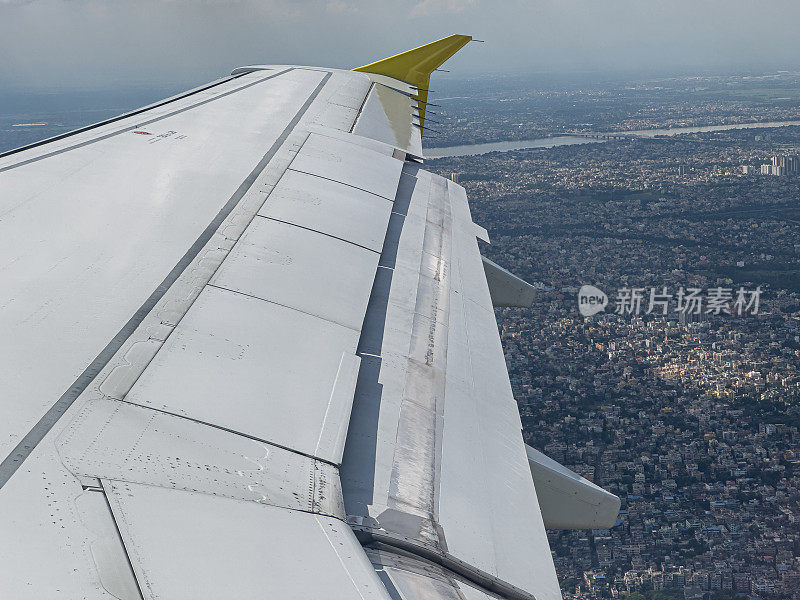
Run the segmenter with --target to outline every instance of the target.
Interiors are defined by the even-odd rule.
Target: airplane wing
[[[453,36],[355,71],[296,66],[255,66],[237,69],[231,76],[122,116],[0,156],[0,374],[0,597],[142,600],[246,597],[351,599],[494,598],[549,600],[561,598],[526,449],[497,331],[491,297],[528,298],[524,285],[498,267],[489,287],[464,189],[423,169],[422,132],[429,74],[471,38]],[[548,478],[548,502],[558,504],[559,489],[580,490],[580,479],[558,486],[559,469],[536,458]]]

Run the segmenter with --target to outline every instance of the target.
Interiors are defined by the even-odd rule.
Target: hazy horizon
[[[447,67],[462,77],[493,73],[634,73],[645,76],[707,72],[766,72],[800,68],[800,39],[793,24],[800,21],[800,3],[777,0],[761,11],[746,0],[717,1],[554,0],[489,2],[485,0],[418,0],[407,4],[345,0],[304,0],[300,2],[237,0],[144,0],[134,3],[93,0],[0,0],[0,86],[6,89],[77,89],[118,85],[187,84],[215,79],[239,65],[258,63],[289,63],[351,68],[453,33],[467,33],[487,42],[466,47]]]
[[[492,87],[492,81],[513,81],[529,83],[535,89],[560,88],[588,85],[639,84],[649,82],[687,80],[693,78],[766,78],[800,74],[800,65],[786,69],[752,67],[735,69],[731,67],[689,67],[682,69],[612,69],[591,71],[587,70],[544,70],[486,71],[450,68],[447,72],[437,72],[432,77],[431,91],[436,96],[453,91],[472,82],[480,82],[481,88]],[[40,79],[35,82],[4,82],[0,89],[0,100],[13,101],[35,97],[44,98],[55,95],[84,95],[88,98],[94,91],[113,95],[117,93],[126,102],[139,95],[146,96],[154,91],[169,94],[176,94],[216,79],[226,77],[236,65],[232,65],[230,69],[212,73],[200,71],[174,72],[171,77],[113,78],[88,81],[65,81],[60,78]],[[320,64],[312,66],[327,66]]]

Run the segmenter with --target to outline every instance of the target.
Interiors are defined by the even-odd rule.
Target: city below
[[[762,75],[704,76],[636,81],[543,83],[534,77],[441,82],[437,133],[428,134],[429,166],[467,187],[475,221],[488,229],[492,243],[481,248],[489,258],[537,285],[539,293],[531,310],[502,309],[497,312],[509,370],[528,443],[623,499],[619,522],[609,530],[550,532],[550,540],[565,599],[727,600],[737,598],[800,599],[800,173],[800,74],[787,72]],[[701,289],[708,298],[713,290],[760,290],[760,310],[739,315],[730,303],[720,309],[676,310],[675,298],[661,310],[647,310],[649,290]],[[586,284],[608,293],[609,307],[593,316],[580,315],[577,292]],[[616,294],[623,289],[646,290],[640,311],[615,310]],[[597,140],[577,136],[603,131],[616,133]]]

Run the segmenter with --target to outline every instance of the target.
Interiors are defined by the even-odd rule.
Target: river
[[[427,149],[426,156],[431,159],[437,158],[476,155],[485,154],[490,152],[540,148],[544,149],[562,146],[592,143],[600,143],[605,140],[574,135],[567,135],[527,140],[496,142],[480,144],[432,148]],[[646,138],[655,138],[661,136],[673,136],[682,134],[721,131],[737,129],[770,128],[789,126],[800,126],[800,121],[781,121],[777,122],[749,123],[708,126],[684,127],[661,129],[637,130],[618,132],[609,132],[608,135],[625,135]]]

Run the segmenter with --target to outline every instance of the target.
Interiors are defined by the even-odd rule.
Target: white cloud
[[[442,13],[458,13],[467,8],[471,8],[477,4],[477,0],[422,0],[411,9],[410,16],[414,18],[426,17],[433,14]]]

